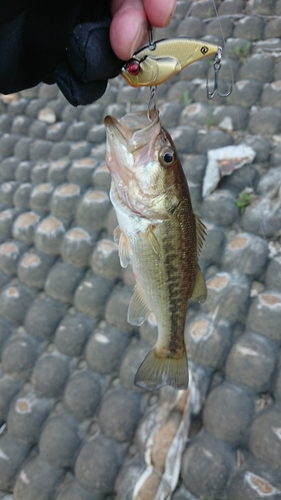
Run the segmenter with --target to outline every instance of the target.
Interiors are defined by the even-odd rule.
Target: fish
[[[188,301],[191,297],[201,302],[205,300],[207,292],[205,281],[198,263],[198,257],[203,244],[206,229],[200,218],[193,213],[188,184],[175,147],[171,137],[161,124],[158,110],[154,108],[146,111],[128,113],[119,120],[111,116],[106,116],[104,120],[107,135],[106,154],[106,163],[111,174],[110,198],[116,212],[118,225],[114,232],[114,240],[120,243],[118,249],[121,266],[125,268],[131,263],[136,283],[128,309],[127,321],[131,324],[139,327],[153,311],[157,322],[158,337],[155,345],[145,358],[137,371],[134,382],[138,386],[144,389],[153,390],[165,385],[170,385],[177,389],[188,389],[188,365],[184,337],[184,333]]]

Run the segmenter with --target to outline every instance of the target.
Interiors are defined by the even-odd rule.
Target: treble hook
[[[218,80],[219,74],[221,67],[221,62],[222,48],[218,46],[218,51],[215,57],[214,64],[214,85],[212,93],[209,89],[208,79],[206,83],[207,91],[207,95],[208,99],[212,99],[216,95],[220,96],[221,97],[226,97],[230,95],[232,91],[232,84],[231,84],[229,92],[225,94],[220,93],[218,89]]]

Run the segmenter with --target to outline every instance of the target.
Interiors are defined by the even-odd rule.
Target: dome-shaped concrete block
[[[62,395],[69,375],[68,358],[59,353],[47,354],[41,356],[36,363],[32,376],[32,383],[37,396],[48,398],[56,398]]]
[[[65,228],[62,222],[57,218],[53,216],[48,216],[40,222],[36,230],[35,239],[35,244],[38,250],[52,255],[56,255],[60,253],[61,246],[63,237],[65,233]]]
[[[7,341],[3,350],[1,358],[2,368],[4,372],[17,379],[20,379],[24,381],[28,380],[30,376],[38,354],[38,345],[34,338],[26,334],[22,334],[13,336]]]
[[[32,191],[31,193],[30,200],[30,206],[32,210],[40,212],[46,212],[49,210],[49,206],[52,192],[53,192],[53,185],[50,183],[45,182],[47,183],[42,183],[35,186]]]
[[[259,294],[253,301],[250,307],[247,319],[247,324],[248,328],[253,330],[279,342],[281,341],[281,325],[280,321],[281,313],[281,294],[277,292],[266,291]]]
[[[66,310],[66,305],[47,297],[40,297],[34,301],[32,305],[28,311],[25,320],[24,325],[27,331],[35,337],[41,340],[49,340],[54,334],[57,326],[60,321],[64,315]]]
[[[141,395],[134,391],[128,391],[121,387],[116,390],[108,392],[103,399],[99,415],[99,421],[102,432],[107,436],[115,441],[122,442],[130,441],[133,439],[137,424],[141,414],[140,401],[141,403]]]
[[[66,355],[75,357],[77,356],[81,356],[85,345],[96,324],[96,322],[91,318],[75,311],[75,314],[67,314],[62,320],[57,328],[55,336],[55,345],[59,351]]]
[[[64,184],[56,188],[51,200],[50,209],[53,215],[57,217],[68,221],[73,219],[76,212],[76,208],[80,198],[81,190],[80,186],[72,183],[67,183],[69,184]]]
[[[108,279],[115,280],[121,277],[122,271],[119,260],[118,245],[111,240],[107,239],[101,239],[97,244],[92,255],[91,260],[91,266],[94,272],[102,277]]]
[[[30,288],[21,284],[16,285],[9,285],[4,288],[1,293],[0,298],[0,312],[7,320],[19,325],[23,322],[27,312],[33,301],[35,296],[35,292]]]
[[[48,295],[54,299],[58,300],[62,302],[71,304],[73,300],[73,296],[76,289],[84,274],[83,270],[72,266],[64,262],[57,262],[52,268],[47,277],[45,285],[45,290]]]
[[[13,234],[14,238],[18,239],[29,245],[33,243],[36,230],[40,221],[40,216],[34,212],[30,211],[31,212],[25,212],[18,216],[15,221],[13,225]]]
[[[93,158],[82,158],[74,161],[68,172],[67,176],[69,183],[77,183],[78,185],[82,185],[87,187],[92,184],[92,175],[98,164],[97,160]]]
[[[79,227],[74,227],[65,233],[62,244],[61,253],[63,260],[69,264],[78,267],[84,267],[88,265],[89,260],[93,244],[92,239],[89,233],[85,230]]]
[[[22,254],[26,248],[26,244],[25,246],[22,242],[8,241],[0,246],[0,270],[10,275],[16,274],[18,262]]]
[[[104,312],[105,307],[107,299],[113,287],[113,283],[100,277],[89,272],[81,283],[76,290],[74,299],[74,303],[77,310],[83,313],[97,318],[101,318]]]
[[[122,356],[129,342],[129,338],[126,334],[106,324],[102,327],[96,328],[87,345],[86,350],[86,359],[89,367],[99,373],[103,374],[115,372],[121,362]]]
[[[30,207],[30,197],[32,189],[32,185],[29,183],[21,183],[14,193],[13,200],[13,204],[20,209],[24,210],[28,210]]]
[[[240,233],[233,237],[229,242],[225,248],[223,258],[223,266],[228,270],[236,270],[249,276],[250,278],[255,279],[259,278],[262,273],[267,261],[268,255],[268,246],[266,240],[260,237],[249,233]]]
[[[216,312],[217,315],[226,319],[233,323],[242,321],[247,311],[250,298],[250,292],[251,284],[248,278],[244,275],[235,271],[231,273],[220,272],[207,282],[208,293],[206,302],[202,305],[202,309],[211,313]]]
[[[277,356],[276,345],[271,341],[262,335],[252,332],[244,332],[239,338],[232,348],[228,356],[225,368],[226,375],[239,385],[243,385],[261,393],[271,391],[272,383],[272,379],[277,363]]]
[[[49,464],[38,455],[35,457],[28,461],[23,467],[17,477],[14,488],[14,500],[37,500],[41,497],[43,499],[51,498],[64,473],[62,469],[55,468]]]
[[[14,401],[8,413],[7,423],[10,435],[14,437],[17,441],[30,445],[35,445],[39,438],[42,426],[50,411],[52,406],[51,402],[44,398],[37,398],[33,392],[21,394],[20,393]]]
[[[77,421],[68,413],[65,412],[57,416],[52,417],[45,423],[43,431],[40,437],[39,446],[40,456],[44,459],[51,465],[59,469],[71,467],[73,464],[76,451],[80,443],[81,439],[79,436]]]
[[[94,231],[98,231],[104,227],[106,219],[110,206],[110,202],[108,194],[103,191],[94,190],[90,190],[85,194],[78,207],[76,215],[76,220],[78,224],[90,232],[94,230]]]
[[[40,289],[44,288],[46,278],[50,268],[54,261],[54,257],[38,251],[34,249],[34,250],[25,253],[22,257],[19,263],[18,268],[18,276],[21,281],[28,286]]]
[[[74,374],[69,380],[64,393],[64,401],[68,410],[79,420],[83,420],[93,416],[100,403],[102,395],[100,376],[89,370],[85,370]]]
[[[5,435],[1,436],[0,441],[1,452],[0,461],[0,485],[1,491],[8,492],[12,491],[15,480],[18,472],[21,466],[28,454],[30,447],[28,444],[24,444],[17,441],[13,439],[14,438],[7,433]]]

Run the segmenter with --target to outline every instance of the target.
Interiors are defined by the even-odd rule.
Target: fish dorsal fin
[[[196,227],[197,247],[197,256],[199,256],[201,251],[206,234],[207,231],[205,226],[201,220],[200,217],[195,214]]]
[[[146,233],[142,233],[142,237],[146,239],[150,246],[153,251],[160,261],[161,255],[161,248],[156,236],[155,235],[153,231],[154,227],[153,225],[150,225],[145,232]]]
[[[130,262],[130,251],[129,242],[127,238],[124,233],[120,231],[118,252],[119,252],[120,263],[123,268],[126,268]]]
[[[139,326],[147,319],[151,312],[151,310],[148,305],[141,291],[137,285],[134,287],[134,292],[130,301],[127,315],[127,319],[129,323],[135,326]]]
[[[200,302],[204,302],[207,296],[207,290],[205,280],[199,265],[197,265],[197,267],[195,283],[192,295],[192,298]]]

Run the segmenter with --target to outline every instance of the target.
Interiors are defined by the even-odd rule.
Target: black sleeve
[[[109,9],[109,0],[3,0],[0,9],[0,92],[5,94],[14,92],[34,86],[42,81],[49,83],[57,83],[68,100],[74,105],[91,103],[102,95],[106,88],[108,78],[116,76],[120,71],[122,63],[114,54],[111,48],[109,40],[109,28],[110,24]]]

